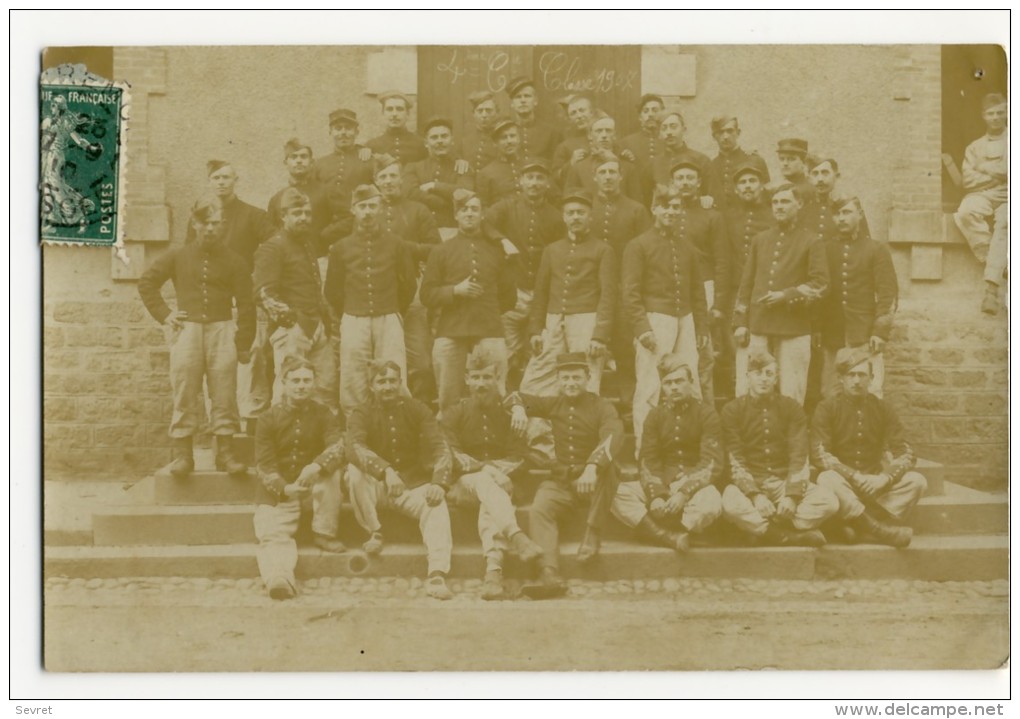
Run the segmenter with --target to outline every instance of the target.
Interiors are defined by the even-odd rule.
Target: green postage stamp
[[[62,65],[42,73],[40,88],[41,114],[40,163],[40,217],[42,241],[57,244],[78,244],[122,247],[124,154],[129,87],[123,83],[115,83],[90,73],[81,65]]]

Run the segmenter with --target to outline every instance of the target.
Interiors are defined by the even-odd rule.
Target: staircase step
[[[934,581],[984,581],[1008,578],[1009,541],[1007,536],[918,536],[908,549],[896,549],[871,545],[831,546],[820,549],[794,548],[699,548],[681,556],[670,550],[605,541],[600,557],[588,567],[580,567],[574,559],[577,543],[565,543],[562,547],[562,569],[565,576],[599,580],[647,578],[690,577],[797,579],[827,579],[845,577],[869,579],[888,578]],[[103,546],[47,547],[44,553],[45,576],[77,577],[168,576],[197,577],[256,577],[255,544],[227,545],[148,547],[107,547]],[[424,548],[419,544],[392,544],[365,565],[362,553],[330,554],[308,546],[299,549],[298,575],[302,577],[325,576],[423,576],[426,569]],[[478,577],[484,572],[484,560],[477,546],[454,548],[451,575],[457,577]],[[508,561],[507,576],[522,577],[522,569]]]

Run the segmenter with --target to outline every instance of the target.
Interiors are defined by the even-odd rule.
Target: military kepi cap
[[[560,354],[556,357],[556,363],[557,369],[588,368],[587,355],[583,352],[573,352]]]
[[[659,94],[649,93],[641,96],[638,103],[638,108],[639,112],[644,106],[650,102],[657,102],[661,105],[665,105],[663,98]]]
[[[765,181],[768,176],[767,168],[763,159],[757,155],[750,155],[747,159],[739,163],[733,173],[733,180],[736,181],[743,175],[748,173],[755,174],[760,180]]]
[[[679,169],[684,168],[688,168],[693,169],[701,175],[703,171],[701,163],[694,155],[687,153],[682,153],[672,165],[670,169],[670,176]]]
[[[472,107],[476,107],[484,102],[495,99],[492,92],[484,90],[479,90],[468,95],[468,99],[472,106]]]
[[[808,151],[808,141],[797,138],[782,139],[778,142],[777,153],[788,154],[793,154],[803,156],[807,155]]]
[[[510,127],[518,127],[517,123],[508,118],[501,118],[493,124],[490,130],[490,135],[493,139],[498,140],[505,130]]]
[[[359,185],[353,192],[351,198],[351,205],[352,207],[362,202],[382,196],[376,185]]]
[[[468,202],[478,196],[475,192],[462,188],[458,188],[452,193],[453,205],[455,214],[461,210]]]
[[[207,162],[207,174],[210,175],[222,168],[229,165],[230,163],[226,161],[218,159],[214,159]]]
[[[330,126],[339,124],[358,125],[358,121],[356,113],[352,110],[344,108],[340,108],[331,112],[329,116],[329,122]]]
[[[284,144],[284,159],[287,159],[291,155],[303,149],[307,149],[311,156],[313,153],[312,148],[308,145],[302,142],[297,137],[292,137]]]
[[[508,84],[506,89],[508,95],[511,99],[517,95],[520,91],[526,87],[534,87],[534,81],[528,77],[520,76],[511,80]]]
[[[982,99],[982,109],[987,110],[993,107],[1006,104],[1006,100],[1005,96],[999,93],[989,93]]]
[[[309,198],[299,190],[293,187],[287,187],[280,196],[279,208],[281,213],[284,213],[290,209],[304,206],[310,204]]]
[[[763,350],[749,352],[747,367],[747,372],[753,372],[760,371],[765,368],[776,363],[776,359],[769,353]]]
[[[403,100],[407,109],[409,110],[413,107],[413,103],[411,101],[405,94],[395,90],[391,90],[378,95],[378,99],[381,104],[385,104],[388,100],[395,99],[399,99]]]
[[[547,175],[550,175],[550,169],[546,161],[538,157],[532,157],[526,159],[521,166],[520,172],[523,174],[532,171],[539,171]]]
[[[394,164],[399,164],[399,160],[390,154],[381,154],[373,156],[373,174],[375,175]]]
[[[855,367],[866,361],[870,360],[871,355],[867,349],[863,347],[854,348],[844,347],[837,352],[835,361],[837,372],[842,375],[847,373]]]
[[[590,193],[584,190],[573,190],[566,193],[562,198],[560,204],[561,207],[569,203],[577,203],[584,204],[591,208],[593,201]]]
[[[423,126],[421,130],[422,134],[427,134],[433,127],[444,127],[448,129],[452,132],[453,126],[452,121],[448,118],[444,117],[434,116],[429,119]]]

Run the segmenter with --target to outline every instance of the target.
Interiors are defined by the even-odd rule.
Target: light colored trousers
[[[406,351],[406,357],[407,373],[418,375],[431,372],[431,353],[433,340],[428,309],[423,306],[420,300],[420,294],[421,276],[418,280],[418,287],[412,301],[404,315],[403,328]]]
[[[275,378],[273,392],[274,403],[282,399],[282,369],[285,358],[289,356],[296,356],[311,362],[315,368],[315,399],[336,412],[338,407],[337,384],[337,370],[334,356],[325,325],[319,322],[310,338],[297,322],[289,328],[279,327],[272,333],[270,340],[272,344],[275,367]]]
[[[836,368],[835,358],[838,350],[827,348],[823,348],[822,395],[827,398],[838,393],[841,385],[839,375]],[[869,386],[869,392],[877,397],[882,398],[885,370],[884,354],[880,352],[871,354],[870,361],[872,372],[872,380]],[[852,348],[856,350],[866,349],[868,345],[862,345]]]
[[[861,498],[847,480],[836,471],[824,470],[817,477],[817,484],[832,491],[840,502],[840,515],[846,519],[855,518],[865,511],[867,505],[873,503],[883,508],[896,519],[903,519],[907,512],[916,505],[923,495],[927,487],[927,482],[924,476],[915,471],[906,472],[897,482],[891,484],[875,499]]]
[[[267,584],[278,578],[283,578],[296,590],[294,574],[298,556],[296,543],[294,539],[302,511],[312,510],[312,529],[315,534],[333,538],[337,536],[342,495],[339,469],[327,478],[313,484],[311,488],[311,497],[304,500],[294,499],[283,499],[275,505],[261,504],[257,505],[254,516],[254,531],[259,544],[255,553],[261,577]]]
[[[401,375],[406,394],[407,366],[403,323],[398,313],[372,317],[361,317],[343,314],[340,325],[340,401],[345,413],[349,414],[356,406],[367,402],[370,398],[370,362],[374,360],[393,361],[401,368]]]
[[[577,352],[588,352],[596,322],[596,313],[566,314],[546,314],[546,326],[542,333],[543,348],[540,354],[532,357],[527,366],[520,387],[521,393],[539,396],[555,396],[558,392],[556,359],[559,354]],[[599,395],[605,356],[594,358],[588,355],[588,363],[590,374],[587,390]]]
[[[432,356],[438,394],[439,408],[441,412],[456,404],[464,394],[467,357],[477,347],[496,360],[497,380],[501,397],[506,394],[506,382],[508,358],[506,340],[502,337],[489,338],[461,337],[456,338],[438,337],[433,341]]]
[[[717,488],[709,485],[696,492],[684,506],[681,516],[681,524],[689,533],[701,533],[722,515],[722,498]],[[612,513],[623,524],[632,528],[636,527],[647,514],[650,502],[644,489],[639,481],[628,481],[620,484],[612,505]]]
[[[962,201],[958,210],[954,215],[954,220],[970,246],[976,258],[985,264],[984,279],[997,285],[1001,284],[1007,265],[1008,237],[1008,188],[1004,186],[967,194]]]
[[[510,477],[487,465],[480,471],[462,475],[447,494],[447,500],[451,505],[461,507],[478,507],[478,531],[487,571],[501,570],[508,539],[520,531],[511,497],[513,486]]]
[[[378,508],[392,508],[418,521],[427,554],[429,573],[436,572],[448,573],[450,569],[452,546],[452,537],[448,507],[445,500],[433,507],[427,504],[425,497],[428,484],[409,489],[396,498],[390,498],[383,482],[365,474],[353,465],[349,465],[347,471],[349,492],[356,519],[361,527],[370,532],[381,532],[381,524],[378,518]]]
[[[803,496],[799,500],[792,522],[793,527],[799,530],[810,530],[815,529],[840,511],[840,502],[831,490],[810,482]],[[763,517],[755,507],[754,503],[735,484],[730,484],[724,490],[722,496],[723,515],[740,530],[758,536],[763,535],[768,529],[769,521]],[[760,486],[766,496],[776,505],[783,496],[785,481],[777,478],[773,478]]]
[[[768,351],[777,361],[779,377],[779,390],[782,395],[789,397],[803,405],[806,393],[811,354],[811,336],[783,337],[751,334],[748,346],[743,348],[738,347],[735,355],[736,375],[736,396],[742,396],[748,393],[747,368],[749,354],[754,350]]]
[[[240,431],[237,397],[237,354],[234,342],[235,326],[232,320],[206,323],[184,322],[180,329],[168,328],[170,375],[173,397],[173,410],[169,433],[172,438],[192,437],[198,430],[204,413],[203,382],[205,378],[210,400],[209,417],[212,434],[231,436]]]
[[[662,356],[672,353],[679,354],[691,369],[694,380],[693,390],[697,398],[701,400],[701,386],[699,380],[699,354],[693,314],[688,314],[680,318],[660,313],[647,313],[647,317],[656,341],[656,353],[649,352],[640,342],[635,342],[635,364],[636,382],[633,403],[633,422],[635,437],[636,451],[640,450],[644,422],[649,412],[659,401],[660,384],[657,365]]]
[[[272,399],[272,389],[269,382],[271,350],[268,327],[268,318],[262,307],[256,307],[256,331],[250,352],[249,362],[237,365],[237,399],[240,416],[246,418],[255,418],[270,407]]]

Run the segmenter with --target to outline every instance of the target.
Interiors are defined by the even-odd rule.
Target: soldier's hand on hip
[[[164,324],[175,330],[180,330],[183,326],[183,322],[187,320],[187,314],[185,311],[178,310],[171,312],[164,322]]]
[[[747,347],[749,344],[750,337],[748,329],[745,327],[738,327],[733,334],[735,343],[738,347],[743,348]]]
[[[440,485],[434,483],[427,486],[425,494],[426,503],[431,507],[438,506],[444,500],[446,493],[443,487]]]
[[[772,501],[768,497],[763,494],[758,494],[753,501],[754,507],[763,518],[768,519],[772,517],[776,512],[776,508]]]
[[[639,343],[647,350],[653,354],[657,353],[657,344],[654,333],[650,331],[647,331],[638,338]]]

